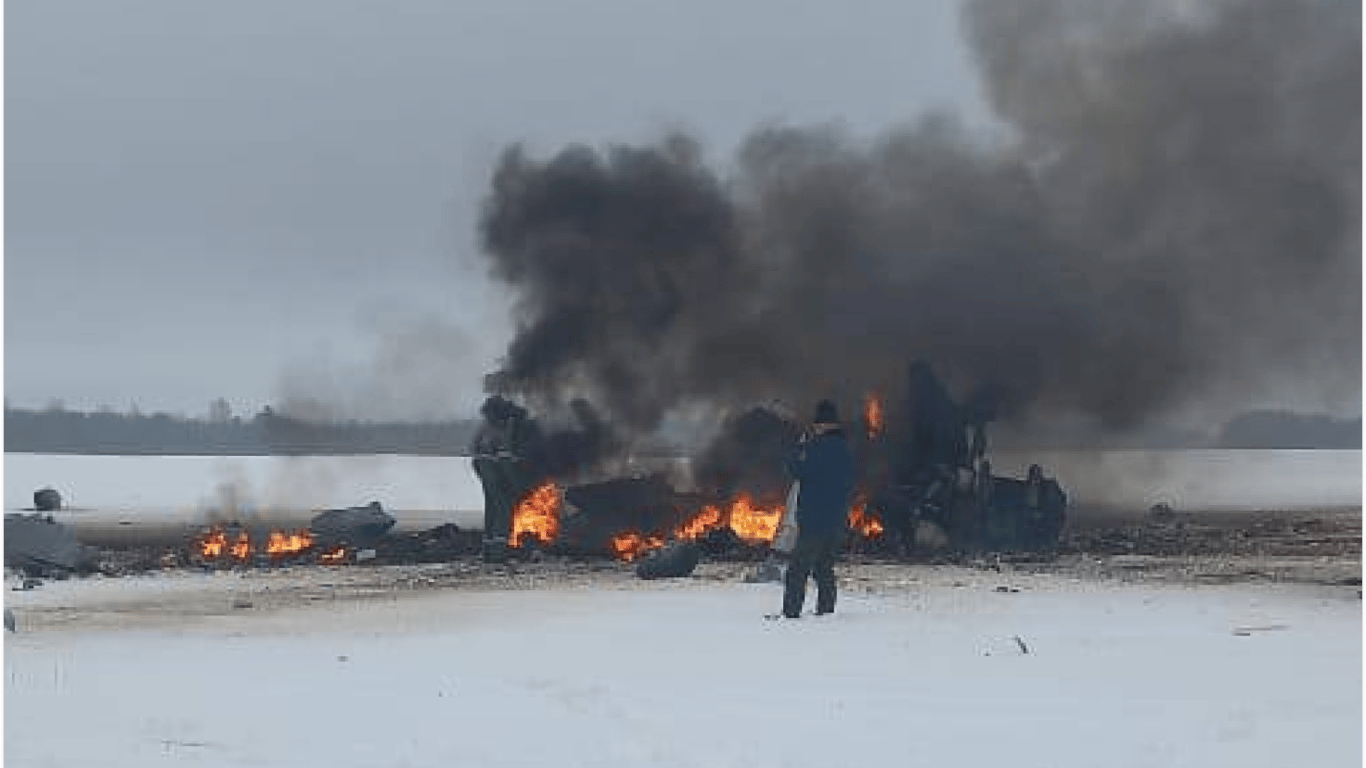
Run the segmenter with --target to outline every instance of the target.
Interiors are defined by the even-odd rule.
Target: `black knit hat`
[[[839,419],[837,409],[835,403],[828,399],[823,399],[817,403],[813,422],[818,423],[839,423]]]

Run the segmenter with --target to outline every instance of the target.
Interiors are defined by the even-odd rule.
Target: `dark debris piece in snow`
[[[34,509],[41,512],[45,512],[60,511],[62,507],[62,501],[60,493],[51,487],[44,487],[34,493],[33,497],[34,501]]]
[[[691,575],[700,561],[700,549],[696,544],[685,542],[674,542],[651,552],[641,559],[636,569],[637,577],[644,579],[671,578],[685,577]]]
[[[87,564],[88,554],[71,530],[47,515],[39,513],[32,514],[6,513],[4,521],[4,560],[6,567],[20,570],[30,575],[57,574],[76,570]]]
[[[310,523],[310,528],[316,539],[315,545],[326,548],[345,546],[363,548],[373,547],[395,524],[396,520],[385,512],[379,502],[375,501],[365,506],[328,510],[314,517]]]

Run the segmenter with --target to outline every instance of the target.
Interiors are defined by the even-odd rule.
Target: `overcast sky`
[[[873,133],[934,107],[952,107],[975,123],[986,123],[952,3],[581,0],[573,3],[496,0],[288,0],[187,3],[182,0],[30,0],[5,7],[5,394],[15,406],[40,406],[57,397],[73,408],[111,407],[202,414],[211,398],[226,397],[240,413],[296,395],[333,399],[344,409],[369,399],[377,416],[445,415],[473,410],[481,380],[510,336],[505,302],[470,257],[477,208],[496,154],[509,142],[524,140],[543,153],[566,143],[651,140],[676,124],[698,133],[719,160],[759,121],[842,121],[853,131]]]

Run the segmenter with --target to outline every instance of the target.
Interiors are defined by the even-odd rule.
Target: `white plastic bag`
[[[778,528],[772,547],[774,551],[790,555],[795,547],[798,536],[798,526],[795,515],[800,485],[798,481],[794,481],[790,488],[785,509]]]

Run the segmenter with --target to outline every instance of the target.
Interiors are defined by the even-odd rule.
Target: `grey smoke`
[[[309,423],[325,423],[352,420],[410,422],[439,421],[469,414],[469,397],[457,383],[468,378],[467,358],[481,353],[477,335],[432,315],[405,312],[399,309],[367,323],[366,330],[372,338],[372,354],[348,361],[323,351],[293,361],[278,376],[276,413]]]
[[[496,170],[480,230],[492,273],[516,292],[518,331],[487,387],[553,409],[585,396],[625,434],[646,435],[677,409],[700,406],[731,410],[775,398],[798,404],[833,394],[848,411],[866,391],[900,391],[908,360],[927,358],[957,391],[991,398],[1002,417],[1072,413],[1119,431],[1226,387],[1293,370],[1360,388],[1361,242],[1361,5],[1333,0],[1028,0],[1012,3],[975,0],[964,5],[964,28],[1007,141],[982,142],[949,115],[930,114],[866,141],[831,127],[767,127],[754,131],[724,175],[686,135],[645,146],[570,147],[545,160],[510,147]]]

